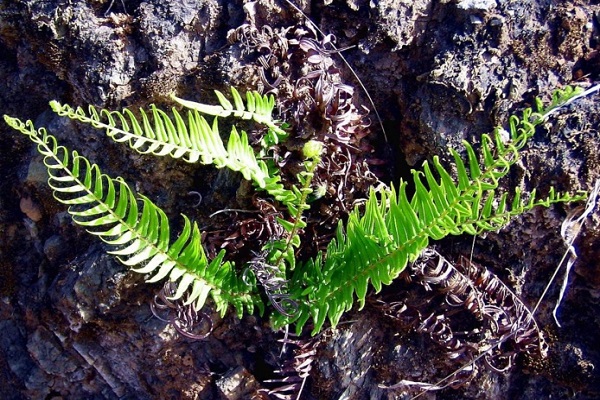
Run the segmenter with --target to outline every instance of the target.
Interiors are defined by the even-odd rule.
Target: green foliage
[[[479,158],[473,147],[465,141],[467,164],[455,149],[451,149],[457,173],[456,180],[441,164],[437,156],[430,162],[424,162],[421,171],[413,170],[412,175],[415,193],[407,196],[407,182],[401,181],[397,191],[394,186],[382,188],[378,191],[372,190],[363,211],[354,209],[345,226],[340,224],[336,236],[328,245],[326,253],[296,269],[290,282],[291,298],[299,304],[299,312],[292,318],[281,315],[275,315],[275,326],[296,322],[298,333],[310,318],[314,323],[313,334],[319,333],[326,319],[335,327],[345,311],[350,310],[356,300],[363,308],[370,283],[378,293],[384,285],[389,285],[404,269],[408,263],[414,261],[429,244],[430,239],[438,240],[450,235],[468,234],[476,235],[486,231],[495,231],[507,224],[511,218],[540,205],[548,206],[553,203],[577,201],[585,198],[585,192],[574,195],[558,194],[552,189],[546,197],[537,198],[534,190],[525,201],[518,187],[509,202],[509,193],[497,193],[499,180],[508,174],[511,166],[518,161],[520,151],[535,132],[535,127],[545,120],[547,114],[579,92],[569,90],[555,93],[551,106],[544,110],[539,102],[537,113],[527,108],[520,117],[510,116],[510,139],[502,128],[497,128],[492,135],[482,134]]]
[[[257,293],[255,285],[251,285],[236,276],[235,269],[230,262],[224,262],[224,250],[212,262],[207,259],[200,241],[199,228],[184,215],[184,228],[178,238],[171,244],[169,222],[164,212],[144,196],[137,197],[127,184],[120,177],[113,179],[102,173],[97,165],[90,162],[75,151],[71,153],[64,147],[58,145],[55,137],[47,133],[43,128],[36,130],[31,121],[23,122],[5,115],[4,120],[13,128],[28,136],[37,146],[38,152],[45,157],[44,161],[49,173],[48,183],[58,201],[69,206],[69,212],[76,223],[86,228],[88,232],[99,237],[112,248],[109,253],[116,255],[121,262],[139,273],[152,274],[147,282],[156,282],[166,278],[177,284],[178,289],[172,300],[180,299],[187,292],[186,304],[195,302],[197,309],[201,308],[210,294],[219,312],[224,315],[229,304],[233,305],[241,317],[246,309],[251,314],[256,306],[262,311],[264,306]]]
[[[276,169],[261,159],[272,145],[284,139],[286,134],[271,117],[274,99],[254,92],[247,93],[245,102],[236,90],[232,88],[233,104],[217,91],[220,106],[213,106],[172,98],[188,109],[187,121],[173,108],[173,118],[152,105],[149,114],[141,109],[138,118],[128,109],[119,112],[89,108],[87,113],[52,101],[51,106],[57,113],[102,129],[117,142],[126,142],[138,152],[183,159],[241,172],[245,178],[253,181],[256,186],[284,204],[290,217],[277,220],[287,234],[264,244],[265,261],[279,271],[277,279],[289,279],[287,299],[298,306],[295,313],[274,313],[273,320],[275,327],[295,322],[298,333],[309,320],[313,321],[313,334],[320,332],[327,319],[333,327],[338,324],[342,315],[357,302],[363,307],[370,285],[377,291],[389,284],[434,240],[465,233],[473,235],[502,228],[511,218],[536,206],[584,199],[586,194],[568,195],[552,191],[544,197],[537,197],[534,193],[522,194],[518,189],[511,193],[498,192],[499,182],[517,161],[521,150],[550,112],[578,93],[570,89],[556,93],[549,108],[526,109],[520,117],[511,116],[509,132],[497,128],[491,135],[482,135],[479,151],[466,142],[466,163],[456,150],[452,150],[456,179],[436,156],[412,174],[413,195],[407,193],[408,182],[401,181],[399,185],[372,190],[364,206],[353,209],[345,224],[340,223],[335,237],[324,252],[303,264],[297,263],[295,253],[302,245],[300,231],[306,224],[302,214],[309,208],[308,197],[312,192],[311,183],[321,158],[322,145],[311,140],[304,148],[304,170],[297,175],[298,184],[285,188]],[[256,279],[239,279],[232,263],[224,260],[223,250],[212,262],[208,260],[203,249],[198,228],[184,216],[184,228],[178,238],[171,244],[169,225],[165,213],[144,196],[136,197],[122,178],[111,179],[75,151],[71,154],[43,129],[37,130],[31,125],[5,115],[6,122],[36,143],[50,174],[49,182],[58,201],[67,205],[74,220],[107,243],[122,262],[138,273],[152,274],[151,281],[170,280],[178,284],[176,299],[188,294],[187,301],[202,308],[209,294],[222,314],[230,303],[241,313],[264,307],[257,292]],[[218,117],[232,117],[256,121],[269,129],[256,152],[250,145],[247,134],[233,129],[225,146],[218,132]],[[215,115],[212,127],[200,113]]]
[[[307,202],[309,196],[312,192],[311,185],[315,170],[321,160],[321,156],[323,151],[323,144],[317,141],[311,140],[306,143],[303,148],[303,154],[305,158],[304,165],[304,170],[297,175],[298,180],[301,186],[298,189],[295,185],[293,189],[295,200],[288,205],[288,212],[293,219],[293,223],[278,217],[278,221],[286,231],[288,235],[287,239],[278,240],[267,243],[264,248],[269,254],[269,261],[283,272],[283,277],[285,277],[287,271],[291,271],[295,269],[295,250],[301,246],[301,239],[298,232],[307,226],[306,222],[303,219],[303,212],[310,208]],[[287,262],[287,268],[282,263],[283,261]]]
[[[231,89],[234,105],[219,91],[215,90],[220,105],[208,105],[182,99],[172,95],[171,98],[181,105],[191,110],[195,110],[201,113],[218,117],[228,117],[233,116],[245,120],[253,120],[268,127],[269,131],[261,143],[263,148],[267,148],[287,138],[287,134],[272,118],[272,114],[275,104],[275,100],[273,96],[262,95],[254,91],[250,91],[246,93],[246,107],[241,96],[237,90],[232,87]]]
[[[218,168],[228,168],[234,171],[241,172],[245,179],[250,180],[261,189],[266,191],[278,200],[287,203],[295,198],[291,192],[283,188],[278,173],[273,175],[265,161],[257,159],[253,149],[249,144],[246,132],[238,133],[237,128],[233,127],[226,146],[220,137],[217,117],[210,125],[200,113],[209,111],[219,116],[228,116],[238,109],[230,111],[218,106],[209,106],[174,98],[189,109],[185,120],[175,108],[172,109],[173,117],[169,117],[165,112],[151,104],[149,113],[140,108],[140,118],[128,109],[120,111],[99,110],[89,105],[87,114],[81,107],[74,109],[68,105],[62,105],[56,101],[50,101],[51,109],[59,115],[88,124],[99,129],[105,129],[107,136],[118,142],[127,142],[131,148],[142,154],[152,154],[158,156],[168,156],[191,163],[211,164]],[[274,103],[273,96],[263,96],[255,92],[248,92],[248,111],[238,111],[244,119],[254,119],[264,124],[274,125],[271,115]],[[241,98],[235,89],[231,89],[239,110],[245,110]],[[282,138],[285,132],[278,128],[269,137]],[[219,93],[219,98],[225,98]]]

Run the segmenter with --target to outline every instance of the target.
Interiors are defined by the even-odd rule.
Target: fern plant
[[[314,335],[320,331],[327,320],[336,327],[342,315],[357,302],[363,307],[370,285],[377,291],[389,284],[434,240],[463,233],[474,234],[500,229],[513,217],[541,205],[582,200],[587,194],[559,194],[552,190],[544,197],[537,197],[535,192],[524,195],[517,189],[512,193],[498,193],[499,180],[507,174],[538,125],[556,108],[578,93],[570,88],[555,93],[551,106],[544,108],[539,102],[535,112],[530,109],[510,118],[509,133],[498,127],[491,135],[483,135],[479,152],[466,142],[466,163],[456,150],[451,150],[455,163],[456,179],[436,156],[411,175],[415,194],[407,194],[407,182],[401,181],[397,187],[384,185],[372,190],[364,206],[355,208],[344,223],[339,224],[336,235],[325,251],[307,262],[298,263],[295,254],[302,246],[300,231],[306,225],[302,214],[309,208],[308,197],[312,193],[311,183],[323,150],[322,145],[311,140],[305,146],[303,170],[297,176],[298,182],[285,188],[277,169],[264,159],[271,146],[285,140],[287,133],[272,117],[274,98],[249,91],[245,102],[236,90],[232,89],[233,104],[218,91],[219,105],[206,105],[173,97],[174,101],[188,110],[186,119],[174,108],[171,116],[154,106],[136,115],[128,109],[119,112],[89,107],[87,111],[54,102],[49,103],[58,114],[105,130],[107,135],[139,152],[203,163],[237,171],[284,206],[289,217],[277,219],[286,234],[264,243],[262,263],[269,264],[279,281],[287,281],[285,299],[296,307],[291,313],[276,305],[272,317],[275,327],[295,322],[298,333],[312,319]],[[145,196],[135,194],[123,179],[110,177],[75,151],[70,152],[43,128],[36,129],[31,122],[3,116],[8,125],[29,137],[44,157],[55,198],[68,206],[74,221],[104,241],[119,260],[136,272],[150,275],[149,281],[170,280],[178,285],[173,299],[184,298],[201,309],[210,295],[221,315],[232,305],[240,316],[245,312],[264,311],[264,304],[258,289],[259,282],[269,291],[259,275],[241,274],[231,261],[226,261],[224,250],[209,261],[202,246],[199,228],[184,215],[184,228],[174,242],[170,241],[169,222],[164,212]],[[249,144],[248,135],[233,127],[226,145],[221,138],[218,129],[218,119],[228,117],[253,120],[269,129],[256,150]],[[215,116],[212,125],[201,114]]]
[[[219,91],[215,91],[222,102],[223,106],[209,106],[179,99],[173,95],[173,99],[190,109],[187,116],[187,123],[176,109],[172,108],[173,118],[169,117],[165,112],[152,105],[149,112],[141,109],[139,120],[131,110],[125,108],[122,112],[99,109],[89,105],[87,114],[81,107],[74,109],[68,105],[62,105],[56,101],[50,101],[51,109],[59,115],[88,124],[99,129],[105,129],[106,134],[115,141],[128,143],[131,148],[143,154],[152,154],[158,156],[169,156],[176,159],[180,158],[189,163],[199,162],[219,168],[228,168],[234,171],[241,172],[244,178],[253,182],[278,200],[286,204],[296,199],[292,192],[283,188],[279,175],[270,173],[265,161],[257,159],[253,148],[249,146],[247,134],[242,131],[240,135],[234,125],[225,147],[219,134],[217,117],[211,126],[200,113],[218,116],[234,115],[244,119],[253,119],[268,126],[269,131],[262,143],[264,149],[286,137],[285,131],[276,126],[271,116],[274,105],[273,96],[263,96],[256,92],[247,92],[247,109],[236,89],[232,88],[232,93],[235,100],[236,109]]]
[[[436,156],[431,162],[424,162],[421,170],[412,170],[414,194],[407,195],[407,182],[401,181],[398,188],[384,186],[378,191],[372,190],[363,210],[354,209],[345,225],[339,224],[336,237],[328,244],[326,253],[317,257],[296,270],[291,279],[291,298],[299,304],[299,312],[292,318],[280,315],[275,315],[275,325],[279,326],[295,322],[298,333],[309,319],[313,320],[313,335],[319,332],[327,319],[335,327],[345,311],[350,310],[356,300],[363,308],[369,284],[378,292],[385,285],[389,285],[405,268],[408,263],[416,260],[429,244],[429,239],[438,240],[450,235],[468,234],[476,235],[486,231],[495,231],[507,224],[511,218],[540,205],[547,206],[554,203],[576,201],[585,198],[586,194],[582,192],[575,195],[556,193],[552,188],[546,197],[537,197],[534,189],[524,200],[520,190],[516,188],[509,203],[509,193],[497,194],[499,180],[508,174],[510,167],[518,161],[520,152],[535,132],[535,127],[544,121],[553,110],[579,93],[576,89],[569,88],[554,93],[552,102],[546,109],[538,100],[536,112],[527,107],[520,116],[510,116],[509,133],[498,127],[491,135],[483,134],[481,141],[480,157],[469,143],[463,142],[467,155],[466,165],[457,150],[451,149],[457,173],[455,180]]]

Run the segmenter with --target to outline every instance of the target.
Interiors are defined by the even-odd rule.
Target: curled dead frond
[[[366,118],[367,110],[358,108],[355,104],[354,88],[342,81],[339,70],[331,56],[338,51],[326,48],[336,41],[334,35],[327,35],[321,40],[317,39],[317,32],[302,25],[280,29],[257,28],[250,24],[245,24],[230,33],[230,43],[239,43],[243,53],[256,56],[259,73],[265,91],[284,92],[286,96],[280,96],[279,110],[281,118],[292,123],[297,134],[302,137],[311,137],[322,141],[327,134],[332,140],[338,140],[359,149],[358,141],[369,133],[370,122]]]
[[[447,386],[458,387],[468,383],[477,374],[477,367],[474,361],[481,357],[489,368],[500,373],[511,368],[518,354],[523,353],[531,355],[546,356],[547,346],[532,314],[519,298],[496,276],[488,270],[463,258],[456,265],[449,262],[433,249],[427,249],[411,266],[408,274],[412,282],[419,284],[429,293],[425,299],[409,299],[383,304],[385,314],[400,322],[405,327],[410,327],[417,332],[426,334],[436,343],[446,349],[446,357],[451,361],[466,363],[470,367],[464,368],[443,386],[424,384],[422,386],[400,382],[403,386],[419,387],[424,390],[437,390]],[[464,310],[472,316],[470,323],[466,318],[466,329],[459,331],[457,325],[460,320],[456,315]],[[398,388],[397,384],[387,388]]]
[[[178,333],[185,337],[195,340],[201,340],[205,339],[211,334],[213,325],[211,317],[206,313],[196,310],[194,304],[196,303],[187,304],[181,299],[174,300],[173,297],[177,292],[177,288],[175,284],[171,282],[166,282],[161,290],[155,295],[153,300],[150,304],[150,308],[154,316],[162,321],[166,322],[173,326]]]
[[[267,263],[266,259],[268,255],[268,251],[264,251],[260,253],[255,253],[255,257],[248,264],[248,270],[245,272],[252,271],[257,280],[263,288],[270,302],[277,311],[282,314],[288,316],[292,316],[297,312],[298,306],[297,302],[291,299],[287,289],[288,282],[283,271],[278,267]]]

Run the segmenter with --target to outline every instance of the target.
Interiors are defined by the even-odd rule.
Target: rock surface
[[[271,332],[267,322],[256,316],[215,318],[214,332],[204,341],[193,341],[180,336],[172,326],[154,317],[148,304],[160,288],[147,285],[106,253],[95,240],[73,224],[45,184],[39,162],[29,142],[0,123],[0,386],[0,398],[176,399],[265,398],[278,369],[281,335]],[[165,0],[107,1],[7,0],[0,5],[0,112],[45,125],[66,145],[77,150],[115,176],[120,175],[174,217],[183,211],[203,222],[211,212],[227,207],[241,184],[223,172],[134,153],[97,133],[48,113],[47,101],[57,99],[71,104],[137,108],[153,102],[166,105],[170,92],[195,99],[232,84],[245,89],[258,86],[257,64],[227,39],[229,31],[249,22],[279,28],[301,24],[302,17],[285,1]],[[436,154],[449,160],[448,146],[458,149],[463,138],[476,143],[481,134],[506,121],[508,113],[528,105],[536,94],[547,98],[553,88],[569,84],[587,86],[600,77],[600,6],[594,1],[527,0],[523,1],[327,0],[297,3],[325,33],[336,35],[338,48],[352,47],[342,52],[370,94],[386,128],[387,145],[372,116],[375,153],[386,155],[394,181]],[[591,399],[600,397],[600,347],[595,333],[600,330],[600,212],[593,213],[576,245],[580,252],[559,315],[560,328],[551,316],[560,285],[555,284],[537,314],[538,324],[544,328],[550,346],[547,360],[522,359],[509,372],[497,373],[481,367],[471,384],[424,394],[421,398],[512,399],[568,398]],[[314,345],[312,368],[302,399],[407,399],[419,392],[380,387],[406,380],[432,383],[457,368],[429,338],[401,329],[382,317],[376,306],[369,305],[363,310],[350,312],[336,331],[326,331]],[[539,131],[510,179],[509,185],[545,191],[551,185],[564,192],[591,188],[600,175],[600,105],[597,94],[570,107]],[[557,207],[527,213],[502,231],[476,239],[472,256],[507,282],[530,308],[534,306],[565,250],[558,231],[568,209]],[[438,251],[454,256],[471,254],[472,237],[455,237],[437,244]],[[345,83],[355,86],[358,104],[373,108],[348,68],[332,55]],[[205,206],[198,208],[192,191],[200,191]]]

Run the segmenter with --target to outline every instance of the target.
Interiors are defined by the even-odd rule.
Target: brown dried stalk
[[[315,338],[308,340],[304,340],[296,337],[290,339],[290,334],[286,333],[285,337],[281,341],[284,346],[291,345],[293,357],[284,358],[278,369],[273,372],[279,377],[267,380],[264,383],[276,385],[271,389],[263,389],[263,392],[272,398],[284,400],[300,399],[302,391],[312,369],[312,365],[316,357],[319,341]]]

